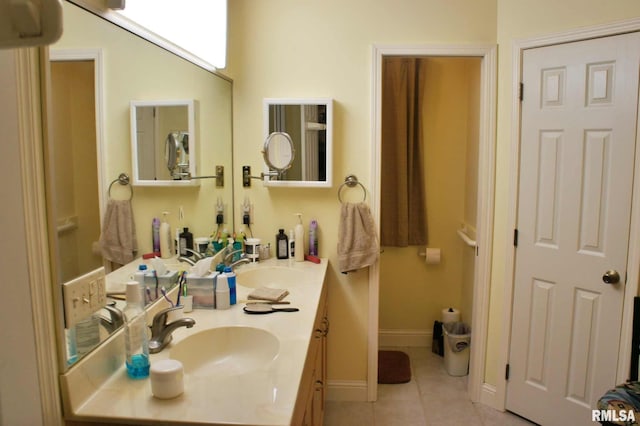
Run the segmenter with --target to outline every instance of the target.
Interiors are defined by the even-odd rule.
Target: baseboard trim
[[[425,347],[429,348],[432,346],[433,332],[429,330],[415,329],[379,329],[379,347]]]
[[[368,393],[367,382],[363,380],[361,381],[353,380],[355,381],[339,380],[329,380],[327,384],[327,389],[326,400],[333,401],[351,401],[366,402],[368,399]]]
[[[481,387],[480,398],[480,403],[501,411],[504,411],[504,406],[498,403],[496,395],[496,387],[487,383],[483,383]]]

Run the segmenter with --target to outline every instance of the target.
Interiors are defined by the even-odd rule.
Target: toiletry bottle
[[[318,251],[317,228],[317,222],[315,219],[310,222],[309,231],[309,255],[316,256],[318,255]]]
[[[295,255],[295,237],[294,230],[290,228],[289,237],[289,257],[290,259],[294,259]]]
[[[138,282],[139,284],[141,295],[140,301],[143,308],[145,303],[144,298],[145,277],[148,271],[147,264],[140,264],[137,269],[133,276],[134,281]]]
[[[160,252],[160,220],[157,218],[153,218],[152,223],[152,234],[153,252],[156,253]]]
[[[167,221],[167,217],[169,213],[165,211],[163,214],[163,218],[162,222],[160,226],[160,250],[162,258],[170,258],[172,255],[172,247],[170,227],[169,223]]]
[[[300,262],[304,261],[304,231],[302,221],[302,213],[295,213],[298,217],[298,224],[294,227],[295,239],[295,258],[294,256],[296,262]]]
[[[146,312],[141,306],[141,298],[140,284],[134,280],[127,283],[126,292],[127,303],[123,312],[125,320],[125,342],[126,364],[127,372],[130,378],[139,379],[148,377],[150,365],[149,360],[148,337],[147,331]]]
[[[191,256],[187,249],[193,250],[193,235],[186,226],[182,231],[179,236],[179,245],[180,249],[179,256]]]
[[[229,297],[230,305],[234,305],[237,303],[236,286],[236,275],[233,271],[231,267],[225,267],[224,272],[227,278],[227,282],[229,287]]]
[[[288,245],[288,238],[284,232],[284,229],[279,229],[279,233],[276,236],[276,255],[277,259],[286,259],[289,257],[288,254],[289,249]]]
[[[215,293],[216,305],[216,309],[223,310],[230,308],[230,291],[226,273],[224,273],[217,275]]]

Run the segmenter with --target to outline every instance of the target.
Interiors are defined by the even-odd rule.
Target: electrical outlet
[[[65,317],[65,328],[69,329],[78,322],[89,317],[96,311],[106,305],[106,293],[105,272],[103,266],[97,269],[63,284],[63,297]]]
[[[240,207],[241,214],[240,221],[243,225],[253,225],[253,204],[242,204]],[[248,224],[246,218],[248,217],[249,219]]]
[[[248,197],[246,197],[243,203],[240,207],[241,215],[240,222],[245,225],[252,225],[254,222],[254,211],[253,204],[250,202]],[[248,215],[248,224],[246,218]]]

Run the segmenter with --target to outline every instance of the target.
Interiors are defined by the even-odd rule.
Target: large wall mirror
[[[63,2],[64,33],[59,41],[50,47],[49,73],[51,84],[47,94],[51,107],[45,121],[50,135],[46,143],[49,156],[47,198],[50,202],[50,223],[57,225],[52,231],[52,260],[56,274],[54,281],[61,296],[63,284],[105,265],[108,290],[114,286],[121,288],[130,277],[113,262],[106,262],[98,242],[105,219],[105,210],[111,201],[130,201],[137,245],[133,265],[142,255],[153,252],[152,221],[166,211],[171,230],[186,226],[196,237],[208,237],[218,229],[233,232],[232,131],[232,81],[224,76],[204,69],[153,44],[70,2]],[[189,163],[188,169],[203,176],[216,175],[217,166],[226,168],[228,177],[223,186],[216,185],[216,179],[201,179],[197,185],[188,185],[179,191],[169,186],[134,186],[133,162],[130,113],[132,100],[152,103],[158,100],[193,100],[193,115],[188,112],[190,102],[186,103],[187,126],[182,122],[167,124],[174,134],[174,148],[187,148],[175,154],[176,162]],[[57,335],[59,340],[61,371],[65,370],[107,338],[117,327],[108,324],[112,314],[107,308],[98,309],[76,329],[65,328],[63,302],[58,305]],[[77,358],[68,358],[69,334],[88,331],[98,337],[77,348]],[[213,209],[221,204],[225,222],[217,226]],[[128,184],[119,178],[123,174],[131,178]],[[164,129],[163,143],[170,132]],[[186,270],[189,264],[178,264]]]
[[[265,185],[274,186],[332,187],[332,145],[333,141],[332,100],[325,98],[295,99],[268,98],[263,100],[264,114],[264,139],[268,140],[273,134],[286,134],[290,139],[293,145],[293,163],[284,171],[276,174],[272,173],[269,167],[265,167]],[[269,156],[278,155],[269,152]],[[284,155],[290,155],[288,150]]]
[[[132,162],[134,185],[186,185],[197,184],[200,180],[191,180],[190,176],[196,176],[197,154],[195,128],[196,104],[195,100],[158,100],[156,101],[131,101],[131,124]]]

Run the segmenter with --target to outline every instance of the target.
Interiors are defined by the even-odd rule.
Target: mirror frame
[[[264,169],[265,175],[263,180],[264,186],[283,187],[332,187],[333,159],[333,100],[330,98],[265,98],[263,101],[263,140],[267,139],[271,133],[269,129],[269,107],[273,105],[326,105],[326,180],[320,181],[280,180],[274,179],[268,175],[269,169],[265,162]],[[297,150],[296,154],[301,155]]]
[[[133,185],[138,186],[196,186],[200,184],[199,179],[163,180],[156,180],[140,179],[139,175],[137,131],[137,122],[136,117],[137,107],[168,106],[187,106],[188,114],[189,154],[189,170],[190,176],[197,176],[197,165],[198,161],[196,145],[197,138],[195,120],[196,111],[195,113],[196,102],[192,98],[187,100],[163,100],[141,101],[130,101],[131,152],[133,177]]]

